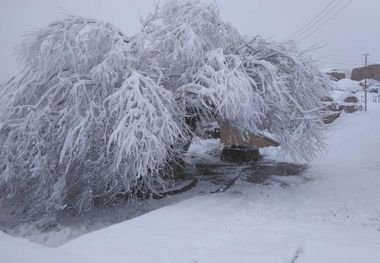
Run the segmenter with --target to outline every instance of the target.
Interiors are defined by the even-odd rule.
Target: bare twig
[[[224,192],[233,186],[235,183],[243,173],[244,172],[240,172],[236,177],[229,181],[227,185],[224,187],[218,189],[210,193],[217,193]]]
[[[298,248],[295,253],[295,254],[292,259],[291,263],[296,263],[300,256],[303,252],[303,248],[302,247],[298,247]]]

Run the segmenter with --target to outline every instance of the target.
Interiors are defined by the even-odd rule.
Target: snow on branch
[[[176,93],[177,99],[181,103],[186,105],[185,108],[193,108],[201,111],[206,117],[217,116],[216,118],[224,119],[244,131],[248,131],[254,133],[258,132],[258,126],[265,110],[265,103],[260,95],[255,91],[256,87],[256,82],[246,74],[243,67],[242,62],[238,56],[230,55],[224,55],[222,49],[217,49],[207,52],[204,64],[196,74],[193,83],[185,85],[179,88]]]
[[[21,73],[5,85],[2,100],[5,105],[0,116],[0,181],[1,203],[12,216],[26,221],[43,218],[53,221],[58,212],[67,207],[82,211],[90,208],[95,197],[107,199],[122,193],[131,194],[137,191],[148,194],[164,187],[165,170],[180,154],[183,143],[187,140],[182,121],[171,92],[160,86],[144,72],[139,73],[140,68],[131,41],[118,30],[106,23],[70,16],[47,27],[29,36],[23,43],[22,55],[25,67]]]
[[[299,160],[309,160],[323,149],[323,132],[321,100],[330,91],[329,83],[308,58],[291,43],[274,43],[265,41],[259,36],[249,40],[222,20],[216,7],[196,1],[172,1],[160,8],[150,18],[143,32],[149,49],[164,73],[162,84],[175,93],[178,101],[196,115],[204,115],[205,119],[218,118],[228,120],[233,125],[242,130],[254,133],[269,132],[279,140],[285,153]]]
[[[20,46],[20,58],[24,65],[22,72],[0,86],[0,204],[1,208],[0,220],[53,222],[62,209],[69,208],[80,212],[92,208],[94,200],[107,201],[118,195],[136,196],[141,194],[146,197],[163,189],[170,178],[166,172],[181,156],[191,136],[186,121],[187,116],[196,115],[199,121],[224,120],[244,132],[258,133],[270,133],[279,141],[284,152],[298,159],[309,160],[323,148],[322,99],[329,91],[329,83],[309,59],[290,43],[281,44],[268,42],[259,37],[250,40],[221,19],[217,7],[196,1],[171,1],[156,9],[143,23],[142,32],[130,37],[108,23],[80,17],[70,16],[52,23],[47,27],[27,36]]]
[[[226,51],[231,49],[241,41],[241,36],[236,30],[222,20],[215,5],[204,4],[199,1],[169,1],[163,6],[157,9],[154,14],[149,17],[149,22],[143,29],[143,33],[147,48],[165,74],[164,77],[165,87],[172,90],[176,90],[180,86],[188,83],[192,81],[194,75],[203,64],[206,58],[206,53],[212,50],[220,48]]]
[[[281,144],[282,150],[287,154],[298,160],[309,160],[314,157],[323,150],[323,135],[324,126],[322,122],[323,112],[322,98],[330,92],[331,88],[331,84],[314,65],[313,60],[301,53],[293,43],[285,43],[281,44],[268,42],[258,37],[247,46],[242,52],[253,55],[245,57],[248,58],[252,57],[257,60],[272,64],[276,68],[275,75],[271,75],[266,82],[271,88],[265,88],[266,85],[262,85],[263,89],[262,95],[268,107],[265,120],[263,120],[267,125],[268,130],[274,135]],[[264,75],[268,76],[268,71]]]

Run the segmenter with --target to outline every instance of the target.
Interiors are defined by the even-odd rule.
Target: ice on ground
[[[329,151],[311,164],[301,180],[294,178],[275,177],[273,182],[264,185],[239,182],[226,193],[205,195],[188,199],[154,211],[128,221],[85,235],[57,248],[48,248],[0,233],[0,262],[55,262],[59,263],[106,262],[278,262],[357,262],[376,263],[380,261],[380,103],[374,103],[369,99],[369,111],[344,115],[331,125],[326,136]]]

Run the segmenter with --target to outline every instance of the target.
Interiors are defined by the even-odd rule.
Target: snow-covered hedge
[[[80,211],[91,209],[94,199],[108,200],[121,193],[133,197],[136,193],[148,195],[162,189],[170,178],[167,169],[179,159],[191,136],[191,132],[185,121],[189,116],[201,121],[226,120],[241,130],[254,133],[269,132],[281,142],[283,150],[296,158],[308,160],[322,148],[321,100],[329,90],[328,80],[314,67],[311,60],[290,43],[283,44],[267,42],[259,37],[252,38],[243,36],[234,28],[222,20],[216,7],[196,1],[172,1],[157,9],[143,23],[143,31],[129,38],[109,23],[69,15],[28,36],[20,46],[20,53],[24,66],[20,73],[2,86],[0,114],[0,192],[1,220],[53,222],[60,211],[67,207]]]

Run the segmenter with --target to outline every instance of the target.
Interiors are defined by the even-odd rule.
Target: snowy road
[[[330,127],[327,136],[329,152],[311,164],[304,177],[278,177],[276,182],[266,185],[252,185],[242,184],[232,187],[229,192],[192,198],[174,205],[168,206],[136,218],[83,236],[58,248],[48,248],[0,233],[0,262],[55,262],[59,263],[100,262],[282,262],[357,262],[376,263],[380,262],[380,104],[369,104],[369,112],[361,112],[350,115],[345,115]]]

